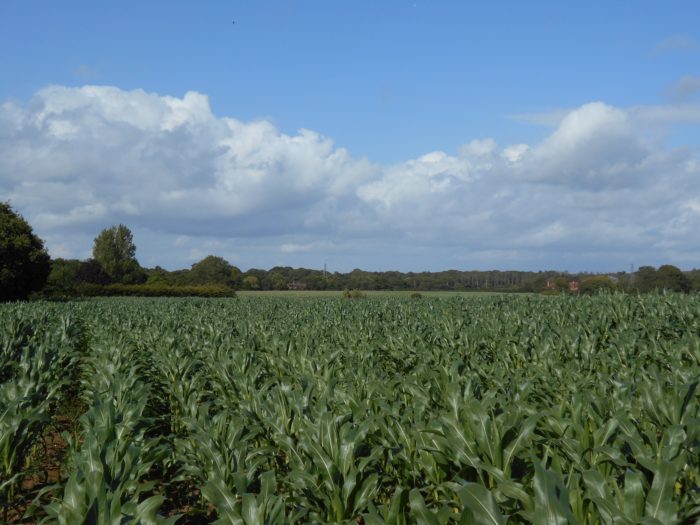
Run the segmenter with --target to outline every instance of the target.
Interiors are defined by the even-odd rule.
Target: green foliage
[[[67,260],[59,258],[51,260],[51,271],[48,277],[45,289],[43,291],[48,295],[74,295],[77,282],[78,282],[78,273],[82,263],[74,259]]]
[[[109,284],[112,280],[110,276],[105,272],[99,262],[94,259],[88,259],[88,260],[80,262],[76,275],[76,284],[82,283],[86,283],[100,285],[104,285]]]
[[[633,289],[643,292],[647,292],[657,290],[663,290],[688,293],[692,288],[692,282],[690,277],[685,274],[678,268],[672,265],[663,265],[657,270],[650,266],[646,266],[640,267],[632,284]]]
[[[136,248],[133,241],[133,234],[124,224],[103,229],[93,242],[93,257],[113,282],[127,284],[135,284],[145,282],[146,278],[135,257]]]
[[[260,285],[258,277],[253,275],[246,275],[242,280],[243,288],[249,290],[255,290],[260,289]]]
[[[45,507],[49,518],[58,523],[148,523],[169,525],[177,521],[178,516],[167,519],[157,514],[165,498],[148,494],[152,486],[146,479],[151,467],[161,459],[164,451],[157,437],[147,435],[153,421],[145,414],[151,393],[149,387],[142,381],[139,368],[131,347],[117,337],[104,345],[95,347],[93,354],[86,361],[83,388],[89,410],[81,417],[82,443],[72,442],[69,467],[70,471],[63,490],[63,496]]]
[[[42,240],[37,237],[28,223],[6,203],[0,202],[0,301],[9,301],[27,298],[31,292],[40,290],[44,285],[50,272],[50,259],[43,245]]]
[[[84,284],[78,286],[77,293],[82,297],[119,296],[148,297],[235,297],[235,291],[231,288],[225,286],[215,285],[189,286],[165,286],[156,284],[134,285],[115,284],[102,286],[100,285]]]
[[[189,275],[189,282],[194,285],[213,284],[228,286],[232,286],[232,273],[233,267],[224,259],[220,257],[209,255],[200,261],[192,265]]]
[[[32,311],[0,310],[0,506],[3,522],[7,522],[8,511],[17,504],[27,504],[26,497],[20,493],[21,482],[27,476],[36,475],[41,467],[33,462],[33,450],[46,445],[43,441],[44,433],[58,404],[66,401],[66,383],[75,377],[69,371],[77,364],[84,346],[84,338],[79,324],[65,312],[53,311],[50,317],[46,315],[49,305],[43,305]]]
[[[36,511],[47,513],[47,521],[70,523],[157,523],[181,512],[191,514],[182,522],[264,523],[470,524],[694,524],[700,517],[699,469],[700,439],[700,296],[668,293],[640,295],[604,294],[580,297],[506,296],[444,299],[368,298],[364,300],[242,297],[236,300],[172,299],[100,299],[57,304],[38,303],[2,305],[0,315],[3,386],[34,367],[56,370],[65,365],[44,366],[27,352],[37,334],[57,333],[55,318],[81,317],[90,345],[79,351],[68,343],[59,354],[80,362],[80,392],[88,411],[80,419],[80,435],[71,441],[65,477],[50,491],[51,502]],[[34,422],[31,402],[12,413]],[[25,467],[13,463],[14,495]],[[57,379],[49,375],[37,382],[49,392]],[[44,351],[55,352],[57,334]],[[41,418],[51,417],[50,402]]]
[[[359,299],[367,297],[366,293],[362,292],[361,290],[355,289],[349,290],[351,289],[346,289],[343,293],[343,297],[350,299]]]
[[[278,290],[282,290],[286,289],[287,284],[282,274],[275,272],[271,272],[270,277],[271,284],[273,289]]]
[[[616,284],[607,276],[594,276],[582,280],[579,287],[579,292],[582,294],[593,294],[605,291],[611,292],[617,289]]]
[[[688,278],[690,283],[692,293],[693,292],[700,292],[700,270],[694,269],[687,273]]]
[[[691,281],[680,269],[672,265],[662,265],[657,271],[657,287],[661,289],[678,292],[688,293],[691,288]]]

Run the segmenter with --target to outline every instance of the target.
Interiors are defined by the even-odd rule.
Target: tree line
[[[664,289],[687,293],[700,290],[700,270],[684,272],[674,266],[665,265],[658,268],[643,266],[633,273],[620,272],[608,275],[574,274],[551,271],[477,271],[403,272],[395,271],[371,272],[358,269],[345,273],[322,270],[276,266],[268,270],[254,268],[244,271],[218,256],[208,255],[187,269],[169,271],[160,267],[144,268],[138,263],[132,232],[122,224],[103,229],[94,239],[91,259],[83,260],[58,258],[51,260],[41,241],[33,232],[29,224],[6,203],[0,203],[0,300],[23,299],[34,293],[43,296],[119,295],[186,295],[227,296],[234,290],[280,290],[293,289],[326,290],[487,291],[564,293],[591,293],[601,290],[640,292]]]

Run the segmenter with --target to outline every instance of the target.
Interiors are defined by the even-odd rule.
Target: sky
[[[670,263],[685,269],[700,267],[700,14],[698,1],[489,2],[373,0],[153,2],[47,2],[6,0],[0,3],[0,197],[26,218],[54,257],[89,259],[94,238],[103,228],[122,223],[133,231],[138,261],[145,267],[186,268],[211,253],[243,269],[285,266],[314,268],[417,271],[510,269],[609,272]]]

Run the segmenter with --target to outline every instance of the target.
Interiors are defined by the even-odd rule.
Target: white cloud
[[[687,102],[682,104],[677,104],[636,106],[622,109],[632,124],[648,126],[666,125],[682,123],[700,123],[700,104]],[[570,108],[565,110],[559,109],[549,112],[513,115],[513,119],[554,128],[559,127],[566,118],[580,108]],[[672,97],[677,84],[668,91]],[[686,97],[691,95],[688,90]]]
[[[0,199],[9,198],[47,241],[53,255],[84,257],[99,229],[123,221],[135,231],[139,255],[144,264],[183,267],[212,252],[244,266],[317,265],[331,253],[341,270],[364,265],[415,270],[457,267],[549,267],[566,264],[588,269],[640,262],[688,261],[700,253],[694,232],[700,231],[700,164],[695,143],[680,149],[669,149],[659,137],[674,122],[700,123],[700,107],[692,104],[618,108],[596,101],[557,115],[552,132],[539,144],[499,145],[491,138],[470,141],[453,154],[437,150],[387,167],[354,156],[311,129],[287,135],[265,120],[246,122],[214,115],[204,94],[188,93],[182,98],[96,86],[73,88],[53,86],[40,91],[26,105],[8,101],[0,106]]]
[[[482,140],[476,139],[458,149],[461,155],[467,157],[483,157],[490,156],[497,148],[497,143],[491,138]]]
[[[523,144],[517,144],[505,148],[502,153],[502,157],[506,159],[512,163],[518,162],[530,149],[529,145]]]

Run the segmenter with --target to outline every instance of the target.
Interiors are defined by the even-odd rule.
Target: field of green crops
[[[66,303],[0,304],[0,521],[75,524],[175,523],[276,524],[288,523],[431,524],[692,524],[700,520],[700,296],[663,295],[629,296],[586,297],[491,296],[440,298],[370,297],[358,300],[335,298],[240,297],[236,299],[106,299]]]

